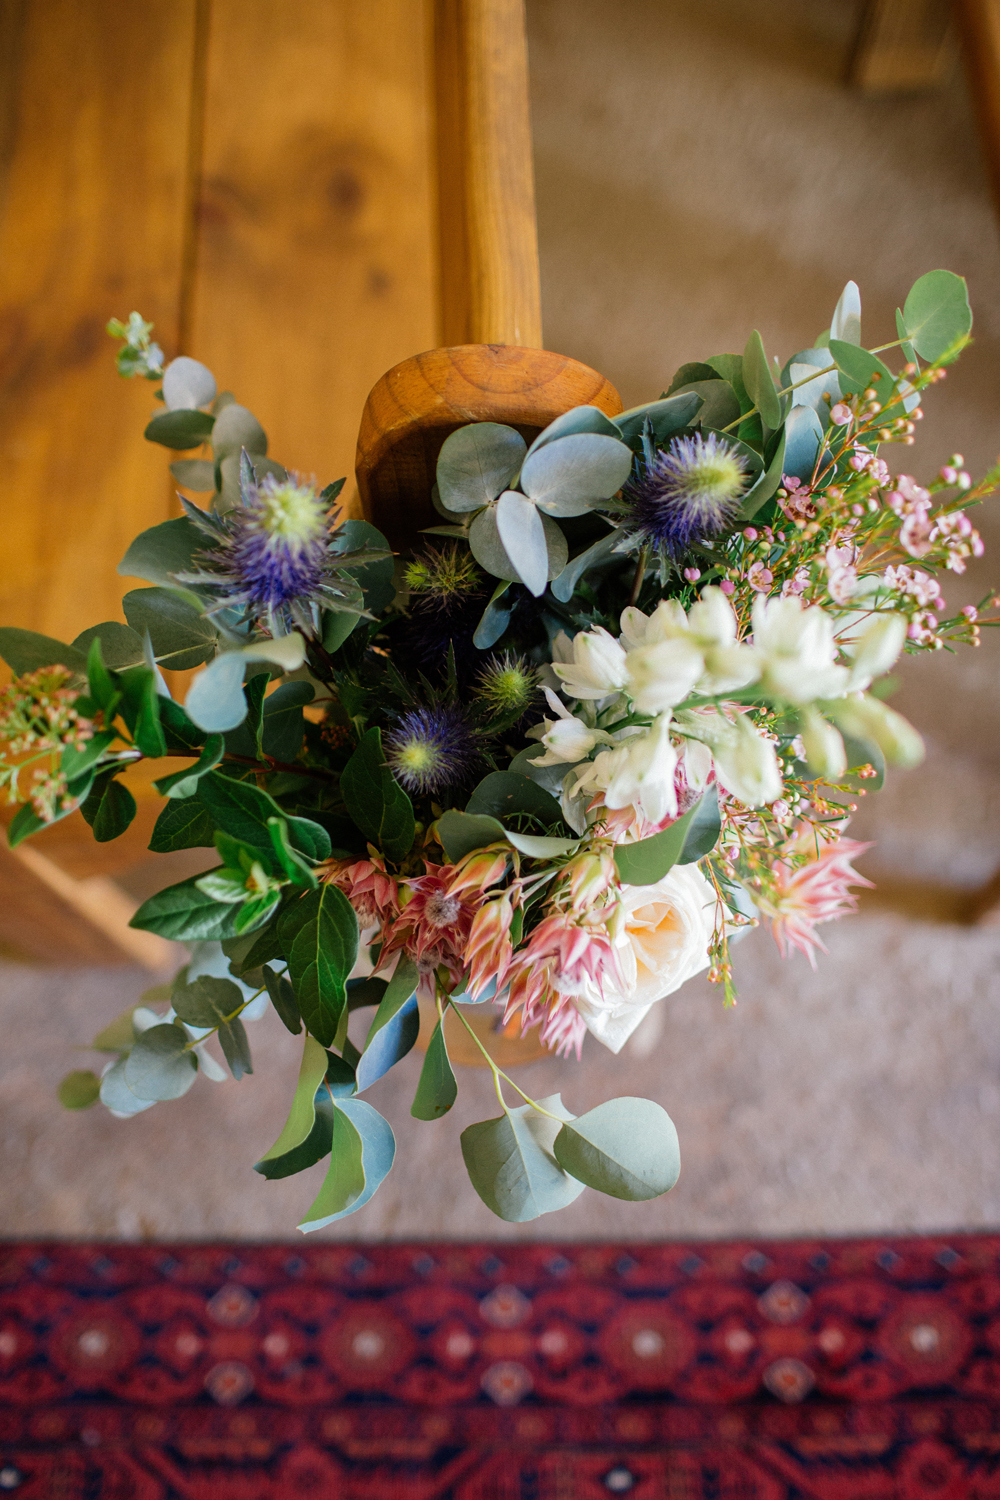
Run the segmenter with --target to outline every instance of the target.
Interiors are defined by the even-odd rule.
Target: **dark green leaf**
[[[148,848],[154,852],[170,853],[182,849],[207,846],[212,847],[214,837],[215,826],[211,815],[197,797],[179,801],[170,801],[157,818]]]
[[[225,735],[226,750],[231,754],[243,756],[256,760],[260,758],[262,749],[261,741],[265,695],[270,679],[269,671],[265,669],[254,673],[244,684],[242,690],[246,705],[246,716],[236,728],[228,730]]]
[[[170,799],[182,800],[193,798],[197,793],[200,778],[220,763],[225,752],[225,743],[221,735],[210,735],[196,763],[157,780],[154,784],[159,794]]]
[[[455,864],[468,853],[506,839],[504,825],[492,816],[471,814],[450,809],[437,822],[437,834],[449,862]]]
[[[197,1063],[184,1028],[171,1022],[151,1027],[137,1038],[125,1062],[124,1080],[129,1090],[139,1099],[156,1101],[180,1098],[193,1085]]]
[[[202,777],[198,787],[199,798],[210,811],[218,827],[232,836],[250,845],[267,858],[265,863],[270,863],[273,857],[273,848],[267,823],[269,818],[284,816],[282,808],[265,792],[250,782],[237,781],[214,770]]]
[[[663,445],[675,433],[694,419],[701,404],[698,393],[690,391],[674,394],[680,388],[674,385],[667,397],[627,410],[611,419],[627,443],[634,447],[641,442],[643,425],[648,417],[652,426],[654,439],[658,445]],[[710,366],[684,366],[678,375],[692,371],[679,385],[686,387],[697,381],[713,379],[714,373]]]
[[[59,663],[76,673],[85,674],[87,665],[86,654],[76,648],[32,631],[13,627],[0,627],[0,656],[17,676]]]
[[[341,775],[340,789],[351,818],[368,840],[392,861],[399,863],[411,849],[415,832],[415,821],[412,804],[386,764],[382,750],[380,729],[372,728],[363,735]]]
[[[168,751],[175,752],[190,750],[195,757],[200,753],[200,749],[206,742],[209,733],[193,722],[186,713],[183,707],[170,698],[161,698],[159,706],[161,726],[166,737]]]
[[[266,1176],[273,1175],[264,1168],[267,1163],[279,1161],[309,1138],[315,1124],[317,1095],[321,1087],[325,1093],[324,1081],[328,1063],[326,1050],[314,1039],[306,1035],[298,1080],[289,1115],[275,1143],[256,1164],[254,1169]],[[287,1175],[283,1172],[275,1175]]]
[[[440,1019],[432,1033],[410,1113],[417,1119],[433,1120],[441,1117],[451,1109],[457,1096],[457,1085],[446,1047],[442,1023]]]
[[[161,667],[173,670],[187,670],[202,664],[214,655],[218,640],[218,630],[212,622],[175,590],[160,587],[132,591],[124,596],[123,609],[129,625],[138,635],[140,646],[140,661],[142,637],[148,632],[156,659]]]
[[[238,972],[242,975],[252,971],[262,965],[278,961],[285,961],[276,921],[257,934],[249,948],[243,951]],[[290,899],[297,899],[298,892],[293,892]]]
[[[108,621],[86,629],[73,642],[75,649],[88,655],[93,643],[99,640],[104,662],[112,671],[122,671],[145,663],[143,638],[128,626],[116,621]]]
[[[487,1207],[506,1222],[526,1222],[564,1207],[578,1198],[585,1185],[564,1171],[553,1156],[553,1144],[562,1122],[572,1120],[558,1093],[537,1102],[557,1120],[539,1113],[527,1104],[507,1111],[501,1117],[471,1125],[461,1135],[462,1154],[473,1185]]]
[[[306,1139],[280,1156],[266,1158],[256,1164],[254,1170],[268,1180],[279,1180],[296,1174],[314,1165],[330,1152],[332,1144],[334,1104],[329,1091],[324,1083],[316,1091],[314,1103],[315,1112],[312,1128]]]
[[[497,586],[476,628],[473,639],[474,645],[480,650],[487,650],[498,641],[506,629],[516,601],[509,596],[510,580],[502,580]]]
[[[637,886],[653,884],[662,879],[679,860],[684,849],[688,833],[701,803],[661,832],[638,842],[617,845],[614,852],[615,862],[619,877],[623,883]]]
[[[100,1096],[101,1081],[92,1070],[75,1070],[66,1075],[61,1081],[58,1088],[58,1100],[65,1109],[76,1110],[86,1109],[96,1103]]]
[[[216,940],[235,936],[237,907],[218,904],[197,888],[196,883],[202,876],[193,876],[154,895],[142,904],[131,920],[130,926],[155,932],[168,939],[181,941]]]
[[[391,556],[352,569],[353,576],[362,588],[365,608],[374,615],[380,614],[392,601],[395,595],[393,558]],[[385,536],[369,523],[360,519],[351,518],[345,521],[335,534],[334,545],[337,552],[352,552],[362,548],[391,550]]]
[[[138,747],[146,757],[157,758],[166,755],[167,746],[159,711],[160,699],[157,692],[155,673],[146,666],[137,666],[121,672],[119,682],[123,695],[121,713],[131,731]]]
[[[870,386],[878,392],[878,399],[886,409],[890,406],[894,382],[894,376],[878,357],[862,348],[847,342],[831,339],[829,347],[841,377],[841,385],[845,392],[860,392]]]
[[[106,723],[110,723],[110,717],[120,698],[120,693],[103,660],[100,640],[96,639],[91,643],[87,660],[87,673],[89,693],[104,714]]]
[[[508,820],[524,815],[531,815],[547,826],[563,821],[561,808],[554,798],[529,777],[516,772],[492,772],[477,785],[467,805],[466,812],[470,814],[485,815]]]
[[[221,1024],[240,1010],[243,1004],[243,992],[233,981],[210,975],[200,975],[189,983],[177,985],[172,989],[170,999],[174,1010],[181,1020],[199,1028],[213,1028]]]
[[[274,817],[268,819],[268,826],[271,836],[273,849],[280,865],[287,877],[296,884],[311,889],[317,886],[317,879],[310,866],[303,857],[294,850],[289,840],[288,825],[284,818]]]
[[[585,1184],[618,1199],[641,1201],[661,1196],[676,1184],[680,1169],[680,1155],[675,1126],[661,1106],[647,1099],[629,1097],[608,1101],[561,1128],[555,1138],[554,1155],[564,1169]]]
[[[300,752],[304,729],[303,707],[314,698],[314,690],[310,684],[295,681],[282,684],[264,700],[262,735],[262,748],[265,754],[279,761],[292,762]]]
[[[337,1098],[334,1137],[331,1153],[331,1166],[325,1183],[306,1218],[298,1227],[305,1232],[317,1230],[364,1207],[384,1180],[392,1166],[395,1152],[395,1140],[389,1123],[366,1101],[350,1098]],[[354,1143],[342,1129],[337,1129],[345,1122],[351,1126],[361,1143],[361,1170],[358,1174]],[[356,1192],[359,1175],[363,1185],[361,1192]],[[339,1150],[342,1154],[340,1164],[336,1160]]]
[[[265,963],[262,967],[262,973],[269,997],[278,1015],[286,1029],[294,1035],[301,1033],[302,1029],[301,1018],[292,985],[284,974],[277,974]]]
[[[85,818],[92,828],[95,840],[99,842],[111,841],[124,833],[134,819],[137,809],[135,798],[126,786],[113,777],[105,778],[98,778],[81,809]]]
[[[183,408],[157,414],[147,425],[143,436],[148,440],[175,450],[187,450],[198,446],[210,437],[216,419],[210,414],[194,409]]]
[[[279,919],[278,930],[300,1013],[309,1031],[325,1046],[332,1045],[346,1001],[345,982],[357,959],[358,929],[355,914],[346,897],[332,884],[327,883],[286,907]]]

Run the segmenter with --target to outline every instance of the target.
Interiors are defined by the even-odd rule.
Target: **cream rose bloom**
[[[618,940],[618,959],[626,982],[622,989],[609,977],[602,994],[590,983],[573,1001],[591,1033],[617,1054],[655,1002],[676,991],[684,983],[709,965],[708,951],[716,920],[716,897],[713,888],[696,865],[675,866],[658,884],[622,887],[624,925]]]

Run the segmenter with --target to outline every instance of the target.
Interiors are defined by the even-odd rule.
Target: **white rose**
[[[716,921],[716,897],[713,888],[696,865],[675,866],[660,882],[649,886],[625,886],[622,890],[622,930],[617,941],[617,956],[625,982],[620,988],[609,975],[602,995],[591,982],[573,1000],[589,1031],[616,1054],[657,1000],[664,998],[708,966],[710,945]]]

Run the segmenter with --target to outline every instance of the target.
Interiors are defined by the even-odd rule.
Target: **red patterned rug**
[[[437,1500],[768,1500],[1000,1500],[1000,1238],[958,1236],[899,1240],[642,1245],[422,1244],[289,1246],[8,1244],[0,1248],[0,1490],[24,1500],[249,1500],[295,1497]]]

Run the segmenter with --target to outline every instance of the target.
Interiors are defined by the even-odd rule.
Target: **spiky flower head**
[[[453,544],[441,549],[429,548],[407,566],[404,576],[405,586],[424,603],[446,610],[478,593],[483,578],[468,548]]]
[[[512,715],[524,713],[537,693],[537,673],[524,658],[505,652],[502,656],[491,658],[479,675],[475,696],[491,716],[508,718]]]
[[[659,451],[640,477],[630,480],[621,494],[630,514],[626,525],[674,559],[684,555],[697,542],[720,535],[736,521],[739,499],[745,488],[748,472],[746,463],[736,447],[713,433],[674,438],[667,449]]]
[[[471,729],[461,709],[455,706],[439,706],[412,710],[402,715],[397,726],[386,738],[386,757],[391,770],[406,790],[414,794],[435,795],[465,780],[475,761],[475,744]]]
[[[264,625],[273,634],[286,633],[294,628],[317,634],[321,608],[363,609],[361,590],[346,570],[386,555],[368,550],[347,555],[338,550],[337,531],[333,527],[332,504],[341,485],[317,493],[315,485],[292,473],[283,478],[268,474],[258,481],[244,453],[240,503],[222,516],[203,512],[189,502],[183,504],[190,519],[213,540],[213,546],[198,555],[199,570],[174,575],[178,582],[210,587],[217,596],[205,612],[209,615],[230,608]]]

